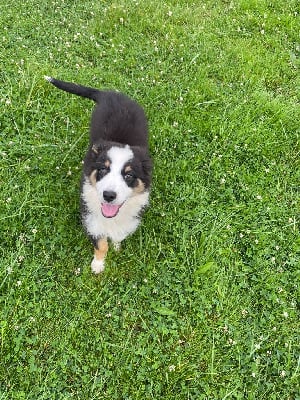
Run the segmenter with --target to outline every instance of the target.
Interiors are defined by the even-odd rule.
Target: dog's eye
[[[134,174],[131,172],[127,172],[124,176],[125,181],[128,182],[132,182],[135,178]]]
[[[100,166],[102,167],[97,168],[97,172],[98,178],[104,177],[109,171],[109,168],[105,166]]]

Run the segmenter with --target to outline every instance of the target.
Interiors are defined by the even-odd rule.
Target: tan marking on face
[[[96,184],[96,180],[97,170],[94,170],[90,175],[90,176],[89,178],[91,183],[94,187]]]
[[[106,160],[105,163],[106,168],[109,168],[110,166],[110,161],[108,160]]]
[[[126,165],[124,172],[125,170],[125,173],[131,172],[132,170],[132,168],[129,164],[127,167]]]
[[[108,243],[106,238],[104,239],[102,238],[97,241],[97,248],[94,248],[94,255],[96,260],[100,261],[104,261],[105,258],[108,251]]]
[[[136,187],[134,187],[133,191],[135,194],[139,194],[144,192],[145,190],[145,186],[143,182],[139,179],[137,179],[137,181],[138,183]]]

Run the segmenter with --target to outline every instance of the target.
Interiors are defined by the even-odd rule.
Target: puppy
[[[90,134],[90,144],[84,160],[81,187],[81,209],[82,221],[87,234],[94,246],[94,257],[91,264],[92,271],[97,274],[104,270],[104,263],[108,248],[108,238],[118,250],[120,243],[137,229],[142,212],[147,205],[149,200],[152,164],[148,149],[148,130],[146,116],[141,106],[123,94],[117,92],[100,90],[58,80],[51,77],[44,77],[52,84],[62,90],[93,100],[96,104],[91,117]]]

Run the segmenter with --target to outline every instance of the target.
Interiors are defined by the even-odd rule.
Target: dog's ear
[[[83,167],[85,175],[88,176],[96,169],[97,169],[97,164],[99,159],[102,155],[100,154],[106,149],[105,144],[101,142],[97,143],[93,143],[91,142],[90,144],[84,160],[84,167]]]
[[[152,171],[153,165],[152,161],[148,153],[149,152],[145,152],[144,156],[142,160],[142,166],[144,174],[144,178],[146,186],[147,187],[149,187],[151,182]]]
[[[131,147],[135,155],[139,160],[140,161],[143,173],[143,181],[145,184],[146,188],[150,187],[152,171],[153,164],[148,151],[146,148],[138,146],[133,146]]]

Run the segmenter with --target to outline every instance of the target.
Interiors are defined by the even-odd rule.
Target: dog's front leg
[[[108,250],[108,243],[106,238],[100,238],[96,243],[96,245],[94,249],[94,258],[91,264],[91,268],[94,273],[98,274],[103,271],[105,266],[104,263],[105,258]]]

